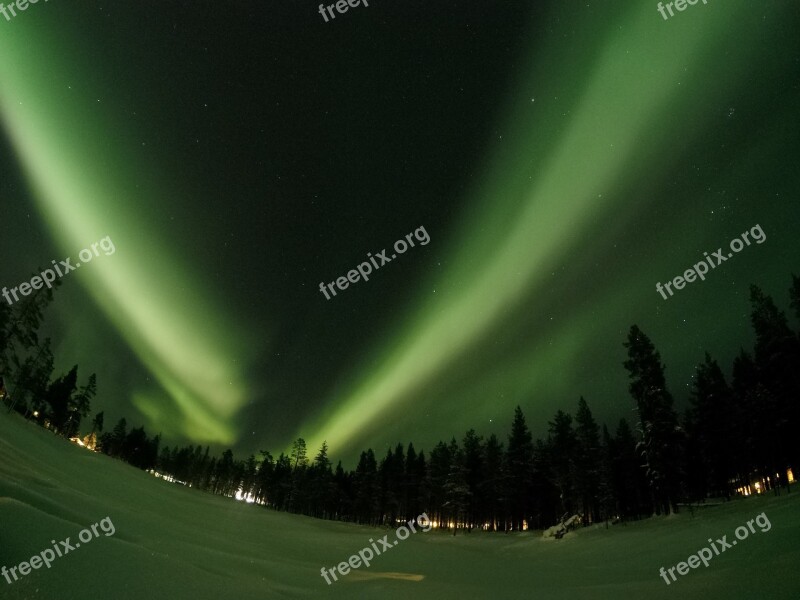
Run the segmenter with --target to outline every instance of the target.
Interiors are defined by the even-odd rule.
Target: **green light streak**
[[[34,28],[38,20],[27,14],[0,36],[0,50],[5,58],[0,63],[0,115],[31,186],[39,208],[65,256],[77,257],[78,251],[108,234],[116,245],[116,254],[98,257],[68,278],[80,281],[162,387],[163,392],[151,390],[132,391],[132,400],[161,430],[174,431],[197,441],[234,442],[236,435],[231,421],[249,393],[241,370],[245,361],[243,329],[226,318],[220,304],[210,301],[209,289],[176,255],[167,240],[161,239],[138,209],[145,194],[166,195],[162,190],[147,191],[148,168],[131,163],[131,155],[120,143],[120,126],[103,115],[102,104],[94,104],[83,87],[84,74],[58,59],[71,53],[51,36]],[[30,258],[29,269],[51,257]]]
[[[299,430],[315,449],[325,439],[332,448],[343,449],[400,407],[408,411],[415,397],[425,394],[460,358],[479,352],[491,331],[524,307],[526,299],[535,309],[537,296],[547,288],[550,273],[586,245],[587,237],[596,232],[596,223],[619,200],[615,196],[635,174],[659,172],[669,160],[672,150],[666,143],[673,131],[664,127],[664,118],[683,110],[685,125],[698,118],[698,103],[686,93],[693,87],[714,88],[714,82],[698,82],[697,70],[686,68],[711,55],[718,36],[735,36],[742,9],[728,3],[718,9],[698,10],[666,24],[651,5],[620,11],[603,38],[601,53],[587,44],[583,64],[585,84],[572,105],[554,98],[569,85],[558,79],[571,75],[548,64],[566,41],[555,38],[544,51],[537,47],[535,63],[518,87],[528,91],[532,80],[540,86],[536,93],[523,91],[509,113],[502,140],[495,140],[494,156],[481,185],[467,204],[480,207],[463,222],[450,247],[439,254],[448,258],[449,270],[443,279],[425,286],[425,290],[437,289],[433,300],[429,292],[416,317],[405,324],[383,354],[378,368],[356,381],[351,388],[335,392],[327,412]],[[553,361],[573,355],[582,334],[574,323],[552,337],[568,339],[554,356],[541,348],[537,357],[557,369]],[[530,362],[519,361],[515,379],[531,381]],[[564,124],[549,140],[540,136],[555,122]],[[590,32],[598,29],[594,21],[579,24],[576,29]],[[546,149],[546,158],[536,165],[532,159]],[[444,401],[461,404],[460,399],[444,396]],[[553,74],[545,83],[537,72]],[[661,149],[661,159],[653,150]],[[547,371],[539,364],[537,372]]]

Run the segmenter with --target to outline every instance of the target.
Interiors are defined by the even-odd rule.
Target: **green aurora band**
[[[460,372],[478,385],[459,393],[444,390],[441,381],[456,382],[457,363],[484,350],[498,330],[511,331],[523,312],[537,311],[540,293],[550,284],[552,265],[576,264],[569,259],[588,253],[598,221],[614,222],[614,204],[631,184],[668,172],[677,151],[699,126],[711,103],[724,103],[726,92],[748,74],[747,39],[753,35],[752,10],[743,2],[697,6],[669,22],[663,21],[651,3],[606,9],[617,14],[604,29],[597,14],[583,14],[579,23],[570,23],[572,42],[561,37],[563,28],[531,50],[532,63],[517,84],[518,90],[498,130],[504,134],[488,152],[492,160],[465,204],[468,210],[441,255],[448,258],[448,271],[441,279],[429,281],[419,289],[436,290],[433,300],[428,294],[416,315],[397,324],[396,334],[375,351],[381,360],[364,366],[350,384],[332,392],[325,412],[296,431],[315,450],[325,441],[337,451],[388,437],[395,420],[419,408],[420,397],[437,395],[451,405],[450,415],[468,405],[471,423],[489,414],[483,407],[487,398],[496,397],[497,384],[510,382],[520,403],[546,377],[572,362],[593,334],[593,325],[626,297],[653,295],[631,268],[602,297],[572,313],[569,321],[542,335],[532,335],[532,342],[491,373]],[[706,80],[715,63],[737,65],[732,76]],[[672,131],[661,124],[668,113],[680,113],[687,131]],[[636,212],[636,206],[625,208],[625,219]],[[576,20],[574,12],[559,21]],[[550,345],[543,342],[544,336],[556,340]]]
[[[0,107],[2,121],[16,151],[41,212],[64,256],[76,257],[79,250],[108,235],[117,247],[114,255],[99,258],[70,277],[80,281],[162,387],[132,391],[132,401],[158,429],[200,441],[231,443],[238,437],[233,425],[235,414],[249,396],[242,372],[246,359],[244,329],[226,318],[220,302],[212,303],[209,291],[156,233],[141,214],[145,198],[170,197],[166,190],[147,190],[147,179],[156,179],[155,165],[130,164],[135,158],[123,146],[119,119],[110,119],[92,94],[86,75],[65,60],[79,45],[65,38],[67,27],[46,31],[45,20],[34,10],[5,25],[0,41],[5,60],[0,62]],[[34,259],[37,264],[47,264],[49,257]],[[40,5],[35,8],[40,12],[48,8]]]

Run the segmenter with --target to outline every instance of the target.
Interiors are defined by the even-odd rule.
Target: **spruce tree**
[[[510,434],[508,440],[508,448],[506,454],[506,462],[507,486],[510,508],[512,527],[516,530],[521,530],[523,526],[523,520],[531,521],[534,465],[534,448],[531,434],[520,406],[516,406]]]
[[[421,511],[420,496],[420,488],[422,480],[424,477],[424,470],[420,472],[418,465],[418,458],[413,443],[409,443],[404,468],[404,484],[405,488],[403,496],[406,508],[406,518],[410,519],[418,517]]]
[[[553,421],[549,422],[548,451],[550,470],[550,479],[558,493],[558,507],[559,517],[565,515],[569,517],[579,509],[576,502],[575,484],[577,439],[572,424],[572,416],[559,409],[555,415]]]
[[[54,291],[61,284],[61,280],[56,280],[52,287],[43,287],[22,298],[12,306],[0,302],[0,375],[4,380],[9,413],[19,404],[24,406],[26,396],[30,395],[35,401],[43,396],[52,372],[53,359],[50,349],[50,339],[40,340],[39,331],[42,324],[46,307],[52,302]],[[21,412],[29,412],[22,408]]]
[[[601,446],[599,436],[599,429],[584,398],[580,397],[575,418],[575,433],[576,437],[575,458],[575,490],[582,509],[582,513],[589,523],[596,521],[598,517],[598,508],[597,499],[599,490],[601,462]]]
[[[599,470],[598,477],[598,491],[597,498],[601,519],[605,520],[607,529],[609,520],[620,513],[619,502],[616,496],[613,475],[614,451],[614,442],[605,423],[602,428],[602,440],[600,452]]]
[[[450,468],[444,486],[444,491],[446,514],[452,517],[453,527],[453,535],[455,536],[458,529],[464,522],[466,511],[469,505],[471,493],[467,483],[467,471],[464,452],[453,437],[449,446]]]
[[[449,446],[441,441],[433,449],[430,454],[426,479],[426,485],[429,496],[429,506],[433,514],[428,513],[431,518],[442,523],[442,527],[446,527],[447,523],[446,503],[447,501],[445,488],[450,472],[451,455]]]
[[[102,411],[96,415],[93,421],[92,433],[98,433],[98,434],[103,432],[104,424],[104,411]]]
[[[380,487],[378,478],[376,458],[371,448],[361,453],[359,462],[356,469],[354,485],[355,489],[355,514],[359,523],[372,525],[376,524],[378,517]]]
[[[260,452],[261,458],[256,478],[256,501],[270,504],[272,500],[272,486],[274,478],[275,463],[273,457],[270,452],[263,450]]]
[[[632,430],[626,419],[620,419],[613,439],[612,470],[612,477],[614,484],[615,495],[618,500],[620,513],[628,518],[641,515],[644,508],[644,499],[649,487],[646,477],[642,458],[637,450],[637,444]]]
[[[703,492],[724,495],[727,499],[730,495],[729,480],[736,474],[731,458],[731,449],[737,441],[732,437],[733,409],[732,391],[728,385],[718,364],[706,352],[704,362],[697,366],[692,391],[692,406],[689,425],[692,429],[692,441],[697,444],[697,453],[686,453],[692,456],[691,460],[701,463],[702,467],[701,471],[705,479]]]
[[[505,469],[503,444],[499,441],[494,433],[486,441],[483,450],[484,462],[479,485],[481,504],[485,507],[490,523],[490,529],[494,531],[504,526],[507,515],[506,502],[507,495],[505,485],[506,480],[504,474]]]
[[[631,329],[624,345],[628,351],[628,359],[624,363],[630,378],[629,390],[636,403],[639,417],[638,429],[641,436],[639,450],[645,461],[646,473],[652,494],[654,512],[674,512],[679,488],[679,472],[677,466],[680,462],[680,444],[681,434],[672,398],[666,387],[664,369],[659,354],[650,340],[635,324]]]
[[[65,435],[72,407],[72,396],[76,389],[77,375],[77,364],[65,375],[53,381],[47,389],[45,396],[46,401],[49,406],[49,413],[50,425],[53,430],[62,435]]]
[[[756,335],[755,352],[755,362],[760,375],[759,379],[769,392],[770,402],[764,409],[768,427],[772,433],[771,445],[772,451],[770,470],[774,469],[783,474],[781,482],[787,484],[785,472],[790,463],[800,461],[800,441],[792,429],[792,423],[800,423],[800,342],[789,327],[785,314],[777,308],[771,297],[763,293],[756,285],[750,287],[752,311],[751,320]]]
[[[474,526],[482,526],[486,519],[485,499],[481,493],[480,486],[484,471],[484,462],[482,437],[477,435],[474,429],[470,429],[466,434],[462,442],[464,455],[465,477],[468,490],[468,506],[466,510],[467,515],[466,519],[469,530]]]

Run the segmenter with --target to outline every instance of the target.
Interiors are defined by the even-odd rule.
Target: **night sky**
[[[300,435],[313,453],[327,439],[333,457],[351,464],[358,450],[410,441],[424,449],[469,429],[506,436],[515,405],[521,405],[535,436],[543,436],[556,409],[572,411],[583,394],[600,422],[633,417],[622,344],[632,323],[639,324],[660,350],[679,409],[685,406],[694,367],[708,350],[727,370],[740,346],[752,346],[747,286],[757,283],[786,310],[791,272],[800,273],[799,196],[800,9],[794,1],[702,1],[665,21],[652,2],[437,2],[373,0],[325,23],[312,2],[113,2],[53,0],[31,6],[10,21],[0,17],[0,286],[12,287],[108,235],[117,250],[66,276],[46,316],[59,374],[78,362],[80,379],[98,373],[96,409],[105,411],[107,428],[123,415],[168,443],[201,443],[242,453],[283,450]],[[655,284],[670,280],[758,223],[766,236],[664,301]],[[430,237],[327,301],[318,286],[335,280],[422,226]]]

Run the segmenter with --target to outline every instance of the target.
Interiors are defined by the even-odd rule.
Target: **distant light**
[[[255,503],[255,496],[252,494],[246,494],[248,495],[243,494],[241,488],[235,492],[235,499],[239,501],[244,501],[247,503]]]

